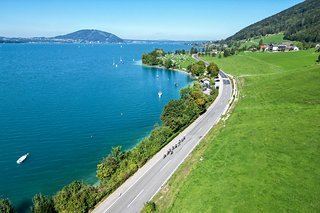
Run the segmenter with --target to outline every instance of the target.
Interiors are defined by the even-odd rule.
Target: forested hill
[[[238,32],[234,35],[226,39],[227,41],[234,40],[239,40],[246,39],[258,36],[263,36],[269,34],[274,34],[282,32],[285,34],[285,39],[292,40],[310,42],[320,42],[320,0],[307,0],[303,2],[272,16],[262,20],[243,29]],[[267,8],[261,8],[266,10]]]

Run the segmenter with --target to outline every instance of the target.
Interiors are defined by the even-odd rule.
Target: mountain
[[[49,43],[58,43],[111,43],[124,43],[125,41],[115,35],[110,33],[97,30],[80,30],[69,34],[57,36],[55,37],[44,37],[22,38],[12,38],[0,37],[0,43]]]
[[[80,30],[69,34],[53,37],[54,40],[60,40],[77,42],[84,43],[91,43],[89,42],[98,43],[122,43],[125,41],[113,34],[107,32],[96,30],[89,30],[85,29],[87,30]]]
[[[238,32],[232,36],[226,39],[227,41],[234,40],[241,40],[250,38],[258,36],[263,36],[269,34],[285,33],[283,34],[285,35],[284,39],[300,41],[311,42],[320,42],[320,0],[307,0],[303,2],[272,16],[262,20],[243,29]],[[266,7],[261,9],[267,9]]]

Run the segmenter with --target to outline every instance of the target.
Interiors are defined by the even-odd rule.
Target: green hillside
[[[217,128],[213,129],[193,153],[182,165],[164,188],[154,198],[158,212],[286,212],[290,211],[301,212],[317,212],[320,208],[320,138],[319,134],[320,124],[320,65],[315,62],[318,54],[312,49],[307,51],[280,53],[242,53],[238,55],[220,59],[209,57],[204,59],[213,60],[225,71],[236,76],[240,88],[240,99],[228,120],[219,124]]]
[[[284,33],[285,39],[292,40],[310,42],[320,42],[320,0],[307,0],[290,8],[263,20],[253,24],[241,30],[231,37],[227,38],[227,41],[234,40],[240,40],[252,38],[258,36],[262,36],[272,34]]]

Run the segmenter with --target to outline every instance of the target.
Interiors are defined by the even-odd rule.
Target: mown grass
[[[289,40],[284,39],[284,34],[280,33],[280,34],[271,35],[267,36],[261,36],[252,40],[253,41],[259,43],[259,42],[262,38],[263,41],[263,44],[278,43],[280,43],[288,41]]]
[[[222,59],[212,58],[216,63],[227,72],[236,76],[240,89],[240,98],[235,109],[225,124],[221,122],[218,127],[211,131],[201,144],[183,164],[160,193],[154,198],[158,212],[268,212],[282,212],[286,211],[309,212],[315,212],[320,210],[320,140],[319,132],[320,128],[320,66],[315,63],[316,55],[312,50],[299,52],[274,54],[264,53],[247,53]]]

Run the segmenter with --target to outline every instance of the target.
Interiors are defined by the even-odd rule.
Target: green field
[[[243,41],[240,46],[240,48],[245,47],[243,46],[249,47],[253,45],[258,45],[260,40],[262,39],[263,40],[263,44],[267,44],[274,43],[279,44],[284,42],[288,42],[289,41],[284,39],[284,34],[276,34],[274,35],[262,36],[254,38],[251,39],[247,41]]]
[[[171,59],[178,65],[178,69],[187,69],[187,66],[196,62],[191,56],[192,55],[174,55],[168,54],[163,57],[163,60]]]
[[[271,53],[245,53],[221,59],[209,57],[205,59],[214,61],[226,72],[236,76],[240,89],[240,98],[228,121],[222,122],[213,130],[209,134],[186,161],[181,166],[168,183],[154,198],[158,212],[285,212],[289,211],[300,212],[316,212],[320,210],[320,85],[320,65],[315,63],[318,54],[314,53],[314,50],[273,54]]]
[[[263,40],[263,44],[278,43],[289,41],[284,39],[284,34],[274,34],[276,35],[263,36],[256,38],[251,41],[253,41],[258,43],[261,39]]]

